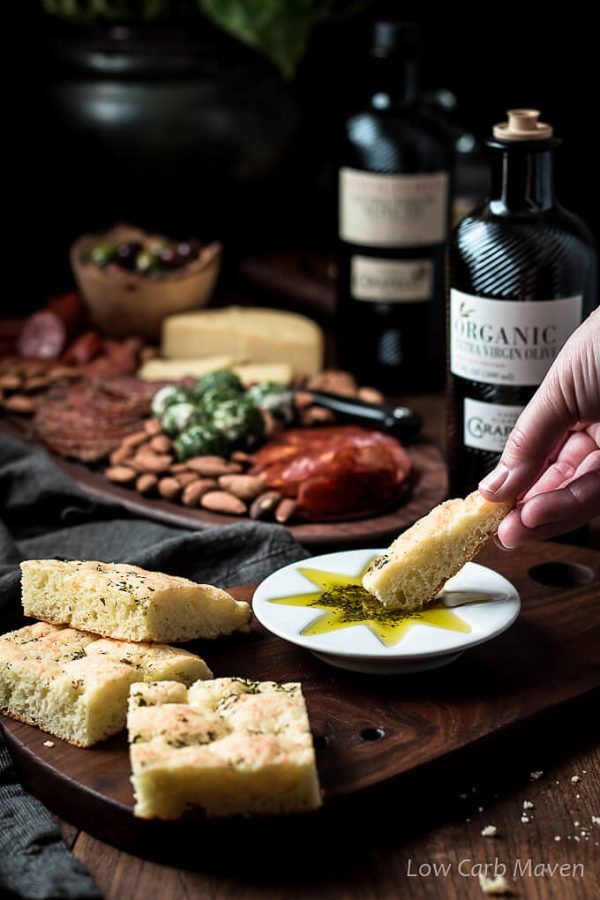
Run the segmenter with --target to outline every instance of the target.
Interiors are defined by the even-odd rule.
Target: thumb
[[[560,352],[539,388],[520,416],[508,439],[498,465],[479,485],[481,491],[489,500],[502,501],[516,499],[530,487],[545,467],[547,461],[562,443],[568,430],[581,422],[590,423],[600,417],[600,312],[596,311],[573,333]]]

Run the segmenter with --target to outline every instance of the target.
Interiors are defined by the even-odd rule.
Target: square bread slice
[[[133,682],[169,679],[169,683],[180,682],[191,684],[198,679],[211,678],[212,674],[202,659],[188,651],[163,645],[114,641],[70,628],[42,623],[36,623],[0,637],[0,709],[8,716],[35,726],[75,745],[88,747],[117,733],[126,727],[128,689]]]
[[[439,505],[403,533],[393,542],[385,553],[374,560],[363,577],[362,586],[376,597],[385,606],[410,610],[419,609],[434,599],[447,581],[453,576],[496,534],[499,524],[512,507],[512,503],[493,503],[486,499],[476,490],[464,499],[451,499]]]
[[[150,571],[128,564],[110,564],[94,561],[64,561],[49,559],[45,560],[28,560],[22,563],[22,599],[24,611],[27,616],[54,624],[63,624],[108,637],[132,641],[183,642],[200,638],[213,638],[230,633],[246,625],[252,615],[248,603],[236,600],[223,590],[183,578]]]
[[[128,724],[136,816],[144,818],[178,819],[191,809],[202,809],[207,816],[220,816],[301,812],[318,808],[322,801],[309,722],[300,683],[257,682],[236,677],[196,682],[187,690],[182,684],[163,682],[156,684],[135,684],[131,687]]]

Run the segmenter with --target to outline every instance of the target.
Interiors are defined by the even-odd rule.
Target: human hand
[[[493,501],[517,500],[517,505],[501,523],[497,538],[509,550],[531,540],[544,539],[575,529],[600,514],[600,309],[596,309],[569,338],[534,396],[521,414],[507,442],[497,467],[480,482],[479,489],[486,498]]]

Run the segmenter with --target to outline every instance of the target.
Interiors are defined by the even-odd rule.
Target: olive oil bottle
[[[341,364],[365,380],[392,394],[442,388],[445,370],[444,281],[444,254],[450,215],[451,142],[445,128],[422,109],[419,94],[420,45],[418,27],[410,22],[382,21],[374,25],[370,60],[365,70],[366,106],[346,119],[340,155],[339,180],[338,325]]]
[[[514,423],[547,372],[566,339],[596,305],[597,259],[591,234],[582,221],[559,204],[554,193],[554,155],[560,143],[553,135],[553,128],[539,121],[539,111],[523,109],[508,112],[508,121],[495,126],[488,146],[492,153],[491,195],[486,203],[460,221],[449,242],[449,294],[448,455],[451,495],[463,495],[474,489],[482,477],[495,466]]]

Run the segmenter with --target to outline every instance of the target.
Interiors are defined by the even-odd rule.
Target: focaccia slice
[[[157,644],[135,643],[98,638],[94,635],[66,627],[37,623],[0,637],[0,709],[8,716],[35,726],[75,745],[88,747],[121,731],[126,726],[127,702],[130,685],[134,682],[169,679],[169,683],[178,682],[189,685],[198,679],[211,678],[212,672],[201,658],[185,650]]]
[[[222,678],[196,683],[187,690],[182,684],[134,684],[131,688],[128,724],[136,816],[144,818],[177,819],[191,809],[201,809],[209,816],[287,813],[314,810],[322,804],[310,726],[300,683],[257,682],[238,678]]]
[[[181,642],[201,638],[213,638],[230,633],[247,625],[251,615],[249,605],[232,597],[225,591],[210,585],[198,584],[184,578],[145,570],[136,566],[124,564],[111,564],[95,561],[65,561],[48,559],[44,560],[28,560],[22,563],[22,599],[25,615],[54,624],[63,624],[112,638],[134,641]]]
[[[421,608],[434,599],[445,583],[461,569],[497,532],[500,523],[512,507],[512,503],[493,503],[486,499],[476,490],[464,499],[452,499],[442,503],[408,529],[393,542],[385,553],[373,560],[362,581],[364,588],[374,594],[381,603],[387,606],[412,610]]]

